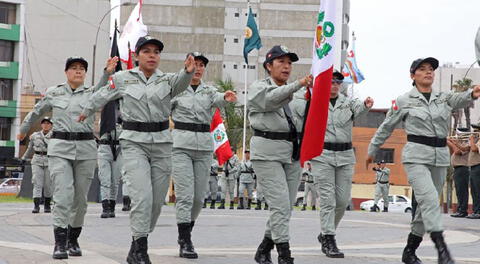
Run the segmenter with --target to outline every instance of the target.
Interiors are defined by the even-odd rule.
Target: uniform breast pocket
[[[352,114],[351,110],[347,107],[343,107],[345,108],[340,108],[337,110],[339,114],[335,115],[334,121],[336,125],[342,126],[346,124],[350,121],[352,120]]]
[[[445,107],[444,107],[435,112],[434,116],[434,120],[439,121],[444,121],[446,120],[450,117],[452,109],[448,106],[447,106]]]
[[[177,97],[177,102],[180,107],[184,108],[189,109],[193,108],[193,102],[194,98],[192,96],[189,95],[185,96]]]
[[[408,114],[414,119],[412,120],[414,120],[418,122],[422,122],[422,123],[428,119],[429,115],[429,114],[419,109],[411,109]]]
[[[68,107],[69,103],[67,100],[63,99],[59,99],[61,98],[53,100],[52,106],[53,104],[53,108],[62,109],[64,110],[65,109]]]
[[[129,87],[125,89],[125,95],[134,100],[135,101],[140,101],[144,94],[140,87]]]
[[[162,102],[170,102],[171,99],[170,94],[170,88],[167,83],[168,82],[161,82],[155,89],[152,97],[155,101]],[[180,103],[179,101],[179,105],[181,105]]]

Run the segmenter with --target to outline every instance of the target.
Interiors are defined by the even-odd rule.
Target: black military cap
[[[51,117],[46,116],[41,120],[41,124],[45,123],[43,122],[47,122],[51,124],[52,124],[52,122],[50,118]]]
[[[415,73],[415,71],[419,68],[421,64],[425,63],[429,63],[433,68],[435,70],[437,69],[439,65],[439,61],[436,59],[432,57],[429,57],[425,58],[420,58],[413,61],[410,68],[410,73]]]
[[[84,67],[86,72],[88,68],[88,62],[82,57],[69,57],[66,61],[65,67],[65,71],[67,71],[72,64],[77,62],[82,64]]]
[[[135,48],[135,52],[138,54],[140,50],[141,47],[147,44],[151,44],[156,45],[159,49],[160,53],[163,50],[164,46],[164,44],[159,40],[147,35],[148,36],[141,37],[138,39]]]
[[[202,61],[206,67],[209,61],[208,58],[207,58],[200,52],[191,52],[186,55],[186,57],[187,59],[189,55],[190,57],[190,55],[194,57],[194,59],[198,59]]]
[[[276,45],[273,47],[267,52],[265,62],[264,60],[263,66],[266,70],[266,64],[271,62],[276,58],[284,56],[288,56],[291,60],[293,62],[295,62],[299,60],[297,54],[290,52],[287,47],[279,45]]]
[[[342,73],[337,70],[336,69],[333,73],[333,75],[332,79],[337,80],[343,81],[344,79],[344,77]]]

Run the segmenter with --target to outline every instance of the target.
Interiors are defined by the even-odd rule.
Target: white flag
[[[121,60],[127,61],[129,57],[128,43],[130,43],[130,49],[135,51],[135,46],[139,38],[148,35],[147,26],[143,24],[142,16],[141,12],[142,4],[142,0],[140,0],[133,10],[128,20],[125,25],[118,41],[118,46]]]

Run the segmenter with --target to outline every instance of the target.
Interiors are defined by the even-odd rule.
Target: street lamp
[[[130,6],[135,5],[135,3],[129,2],[124,2],[123,4],[117,5],[113,7],[104,14],[98,25],[95,40],[93,47],[92,69],[92,86],[94,86],[95,76],[95,70],[96,54],[96,50],[99,32],[102,24],[107,15],[111,13],[112,10],[118,7],[123,6]]]

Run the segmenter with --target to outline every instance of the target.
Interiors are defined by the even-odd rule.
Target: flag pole
[[[245,161],[244,152],[245,154],[246,140],[246,129],[247,109],[247,91],[248,71],[248,65],[249,64],[245,63],[245,71],[244,78],[245,76],[244,83],[244,100],[243,126],[243,135],[242,152],[243,150],[242,157],[242,161]]]

